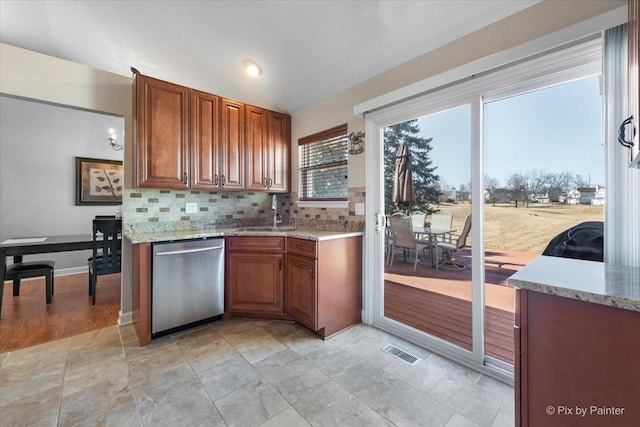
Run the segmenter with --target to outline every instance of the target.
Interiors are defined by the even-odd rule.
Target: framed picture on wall
[[[76,205],[122,205],[123,177],[123,161],[78,157],[76,157]]]

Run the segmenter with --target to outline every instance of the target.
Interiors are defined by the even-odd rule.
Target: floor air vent
[[[391,354],[396,357],[412,365],[414,365],[421,359],[404,351],[392,345],[389,345],[381,350]]]

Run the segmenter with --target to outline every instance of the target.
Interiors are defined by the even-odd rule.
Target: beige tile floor
[[[447,426],[513,426],[513,388],[447,360],[370,326],[360,325],[325,341],[294,323],[238,319],[215,322],[197,329],[154,340],[149,346],[139,348],[132,326],[110,327],[77,336],[0,355],[0,425],[5,426],[235,426]],[[414,367],[380,350],[389,342],[422,358]]]

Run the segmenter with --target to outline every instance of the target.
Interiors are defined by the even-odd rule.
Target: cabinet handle
[[[279,260],[279,270],[282,271],[282,260]]]
[[[221,175],[221,181],[223,187],[226,183],[226,179],[225,175]]]
[[[268,183],[269,188],[273,186],[272,182],[273,184],[273,182],[272,178],[268,178],[269,185]]]
[[[218,176],[216,173],[214,176],[214,185],[217,186],[218,186]]]
[[[188,176],[186,172],[184,172],[183,176],[183,180],[184,184],[187,184],[188,182]]]
[[[311,279],[313,280],[315,279],[314,276],[314,271],[315,270],[311,269],[309,270]]]
[[[268,178],[264,177],[262,183],[264,188],[267,188],[267,179]]]

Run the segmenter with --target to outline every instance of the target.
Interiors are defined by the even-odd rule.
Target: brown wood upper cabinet
[[[230,190],[254,190],[284,192],[289,190],[289,175],[290,117],[203,92],[142,75],[134,69],[134,113],[136,149],[136,187],[179,189]],[[260,185],[253,185],[254,178]],[[245,186],[247,176],[249,180]]]
[[[275,192],[288,192],[290,176],[289,169],[290,134],[291,123],[289,116],[252,106],[247,106],[246,165],[247,189],[251,190]]]
[[[136,187],[143,187],[181,189],[189,188],[188,174],[189,162],[189,89],[181,86],[147,77],[134,72],[134,115],[136,147]]]
[[[244,186],[244,105],[209,94],[135,73],[134,92],[136,96],[134,118],[136,125],[137,162],[136,187],[184,189],[210,189],[243,190]]]
[[[244,125],[244,105],[240,103],[202,92],[191,89],[191,189],[211,189],[244,190],[244,151],[243,147]]]

